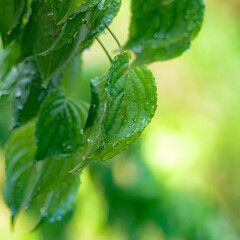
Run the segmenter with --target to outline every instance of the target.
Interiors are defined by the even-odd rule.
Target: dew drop
[[[113,146],[114,149],[118,149],[120,146],[120,142],[118,141],[114,143]]]
[[[16,97],[20,97],[22,94],[22,90],[20,88],[16,88],[15,95]]]
[[[26,210],[29,208],[29,204],[27,204],[23,206],[23,209]]]

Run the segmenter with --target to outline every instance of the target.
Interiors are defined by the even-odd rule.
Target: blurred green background
[[[28,214],[22,213],[12,234],[10,224],[10,213],[0,196],[0,239],[10,239],[39,240],[43,239],[74,240],[199,240],[240,240],[240,86],[240,0],[207,0],[204,25],[198,37],[193,43],[191,49],[178,59],[167,62],[160,62],[150,66],[156,78],[159,98],[157,113],[139,140],[126,152],[107,162],[93,165],[84,171],[77,204],[74,212],[70,213],[60,222],[49,224],[34,233],[29,233],[33,225],[36,213],[32,210]],[[96,42],[88,52],[84,52],[84,62],[79,86],[74,92],[75,97],[90,101],[90,93],[89,82],[91,78],[108,71],[109,63],[101,48]],[[4,168],[3,146],[9,136],[9,127],[11,112],[9,104],[0,107],[0,189],[2,189],[5,177]],[[122,44],[126,42],[129,22],[129,0],[124,0],[120,13],[111,26],[112,31],[116,34]],[[106,32],[100,38],[114,57],[117,46],[110,35]]]

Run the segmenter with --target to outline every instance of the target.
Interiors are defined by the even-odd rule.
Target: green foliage
[[[154,61],[166,60],[174,58],[180,55],[190,47],[191,40],[195,38],[201,27],[203,17],[204,7],[203,0],[158,0],[160,1],[152,0],[147,1],[141,0],[132,0],[132,16],[130,30],[130,37],[125,49],[131,49],[137,56],[137,64],[148,64]],[[151,18],[145,17],[147,16],[151,16]]]
[[[204,8],[202,0],[168,1],[164,0],[132,1],[132,19],[130,29],[130,37],[126,46],[119,49],[131,49],[136,55],[135,62],[131,58],[129,52],[122,52],[113,59],[108,74],[96,78],[91,80],[92,92],[92,100],[90,108],[86,103],[69,98],[77,84],[80,76],[81,55],[83,51],[91,45],[101,32],[107,28],[119,11],[121,4],[121,0],[68,0],[64,1],[54,0],[18,0],[12,1],[0,0],[0,31],[4,48],[0,53],[0,100],[3,104],[12,95],[12,124],[13,132],[6,149],[6,168],[7,178],[4,190],[4,198],[11,211],[13,221],[20,210],[27,207],[30,203],[38,202],[41,216],[36,228],[46,221],[52,222],[59,220],[73,208],[79,184],[79,175],[72,172],[80,172],[90,163],[102,161],[109,159],[126,149],[139,137],[154,115],[157,105],[157,92],[155,80],[150,70],[144,64],[176,57],[189,48],[191,40],[195,37],[200,29],[202,22]]]

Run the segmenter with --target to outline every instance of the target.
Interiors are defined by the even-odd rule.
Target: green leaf
[[[6,149],[6,174],[7,176],[5,184],[3,193],[5,202],[9,207],[11,211],[12,216],[12,220],[13,220],[21,207],[24,199],[24,195],[29,179],[32,169],[34,162],[34,158],[36,147],[34,135],[35,128],[35,124],[32,122],[14,131],[12,136],[9,140]]]
[[[79,8],[85,7],[84,8],[86,12],[88,10],[95,5],[101,1],[99,0],[67,0],[60,2],[62,1],[56,0],[52,0],[53,2],[53,13],[55,21],[58,25],[62,24]]]
[[[102,1],[100,0],[87,0],[89,1],[85,1],[85,3],[81,5],[77,12],[85,12],[89,10],[94,7]]]
[[[53,4],[53,13],[55,21],[55,23],[59,25],[65,22],[80,6],[86,2],[88,1],[86,0],[70,0],[62,1],[62,2],[58,0],[52,0]]]
[[[37,124],[36,132],[37,150],[36,156],[37,160],[41,160],[47,157],[55,155],[66,155],[70,154],[74,152],[78,149],[83,146],[83,138],[81,133],[81,129],[83,129],[85,124],[85,120],[88,110],[88,106],[85,104],[79,104],[75,101],[66,99],[64,93],[60,90],[56,90],[51,92],[43,102],[42,107]]]
[[[7,40],[7,36],[10,34],[14,24],[14,1],[4,0],[0,0],[0,32],[2,36],[2,40],[4,44]]]
[[[17,61],[20,56],[20,47],[18,43],[14,42],[13,42],[5,49],[0,49],[0,85],[4,80],[4,78],[17,63]]]
[[[86,144],[82,161],[73,171],[81,170],[82,162],[86,161],[102,161],[113,157],[124,150],[138,138],[142,132],[151,120],[155,112],[157,104],[157,97],[155,80],[150,70],[144,66],[131,69],[129,67],[129,63],[130,59],[129,54],[125,53],[115,57],[111,65],[108,76],[103,76],[92,81],[92,104],[85,132]]]
[[[61,155],[50,157],[36,163],[34,167],[32,175],[27,189],[25,193],[24,206],[28,206],[34,198],[43,193],[47,193],[53,191],[55,191],[67,186],[71,186],[76,180],[76,176],[68,172],[79,162],[79,153],[77,152],[68,156],[63,156]]]
[[[84,50],[87,47],[91,44],[97,34],[104,30],[111,22],[116,15],[119,10],[121,4],[121,0],[105,0],[99,4],[95,7],[87,12],[82,12],[79,10],[80,13],[76,14],[71,19],[67,20],[57,36],[53,42],[50,48],[39,54],[42,55],[46,55],[52,52],[52,51],[60,49],[68,44],[69,44],[80,36],[82,40],[79,42],[80,46],[80,51]]]
[[[201,27],[203,19],[204,7],[203,0],[151,0],[147,1],[141,0],[132,0],[132,14],[130,30],[130,37],[128,42],[125,47],[125,49],[130,49],[137,55],[136,64],[148,64],[155,61],[166,60],[177,57],[190,47],[191,40],[195,38]]]
[[[94,39],[96,34],[100,32],[109,24],[119,8],[116,8],[115,2],[119,2],[119,0],[104,0],[98,5],[90,9],[86,12],[82,12],[80,11],[67,20],[63,25],[55,25],[54,18],[49,15],[52,11],[52,4],[48,1],[34,1],[32,7],[32,14],[28,23],[24,31],[23,38],[22,51],[24,57],[34,54],[38,68],[42,76],[44,84],[47,85],[49,80],[54,76],[60,73],[75,56],[86,48],[90,46]],[[115,11],[112,9],[115,5]]]
[[[27,0],[11,0],[13,1],[5,0],[0,0],[0,31],[2,35],[2,40],[5,47],[8,44],[17,37],[20,31],[20,29],[22,25],[22,19],[26,9]]]
[[[42,81],[33,58],[28,58],[18,65],[18,69],[19,75],[18,75],[16,87],[14,91],[13,102],[12,109],[13,107],[12,128],[20,126],[27,122],[37,115],[40,109],[41,104],[46,94],[46,90],[42,86]]]
[[[67,214],[68,212],[72,211],[75,203],[77,199],[79,183],[79,181],[78,177],[75,177],[75,183],[72,185],[64,185],[61,189],[54,191],[49,192],[46,198],[44,205],[41,209],[41,217],[38,223],[35,227],[34,230],[38,229],[40,227],[47,221],[50,223],[52,223],[56,221],[61,221],[63,216]]]
[[[78,84],[80,80],[82,67],[81,68],[82,63],[82,60],[80,55],[79,55],[75,57],[65,69],[63,73],[63,77],[62,86],[64,87],[67,96],[73,96],[76,91],[77,84]]]
[[[10,95],[12,91],[12,90],[16,84],[19,75],[19,71],[17,67],[12,67],[11,71],[7,74],[2,83],[0,83],[0,104],[4,104],[5,102],[9,100]]]

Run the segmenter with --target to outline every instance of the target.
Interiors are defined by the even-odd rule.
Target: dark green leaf
[[[2,40],[4,44],[5,43],[8,35],[10,34],[14,24],[14,1],[4,0],[0,0],[0,32],[2,36]]]
[[[129,69],[129,54],[125,53],[115,57],[110,69],[109,75],[96,79],[92,81],[93,88],[92,86],[93,97],[86,132],[85,130],[86,144],[85,151],[83,157],[83,161],[102,161],[113,157],[124,150],[138,138],[142,132],[151,120],[155,112],[157,104],[157,97],[155,80],[150,70],[145,67],[137,67],[133,69]],[[82,163],[80,164],[75,170],[81,169]]]
[[[25,206],[29,205],[32,200],[33,199],[40,194],[58,190],[63,187],[70,186],[75,182],[76,176],[69,173],[69,172],[76,164],[79,160],[79,153],[75,153],[68,156],[60,156],[60,155],[48,158],[45,159],[36,163],[33,170],[33,173],[29,182],[29,184],[25,194],[24,203]]]
[[[75,183],[72,185],[64,185],[61,189],[49,192],[46,198],[44,205],[41,209],[41,217],[39,222],[34,229],[35,230],[42,226],[42,224],[49,220],[49,224],[50,223],[57,221],[61,221],[63,216],[67,214],[68,212],[72,211],[77,198],[78,193],[79,181],[78,177],[75,177]]]
[[[18,65],[18,71],[19,73],[16,86],[14,93],[13,100],[13,109],[12,128],[17,127],[25,123],[37,115],[39,111],[42,102],[46,94],[46,90],[42,86],[42,81],[39,73],[36,67],[36,65],[32,58],[28,58]]]
[[[5,183],[3,195],[6,203],[10,208],[13,220],[16,215],[21,207],[24,199],[24,195],[29,179],[34,162],[34,158],[36,147],[34,135],[35,129],[35,124],[32,122],[16,130],[8,142],[6,150],[6,172],[7,178]]]
[[[85,120],[87,113],[88,106],[85,104],[79,104],[72,100],[66,99],[64,94],[61,90],[56,90],[49,94],[49,96],[44,100],[37,124],[36,135],[37,147],[38,145],[36,157],[38,161],[48,157],[55,155],[63,155],[70,154],[74,152],[79,148],[83,146],[83,138],[81,134],[81,130],[85,124]]]
[[[132,0],[132,16],[130,30],[130,38],[125,48],[130,49],[137,55],[136,64],[148,64],[155,61],[166,60],[177,57],[190,47],[191,40],[195,38],[201,27],[203,18],[204,8],[203,0],[151,0],[147,1],[141,0]]]
[[[79,42],[80,46],[80,50],[83,50],[91,44],[95,36],[106,28],[110,24],[112,20],[116,15],[119,10],[121,2],[120,0],[105,0],[92,9],[86,12],[81,12],[77,14],[70,19],[66,21],[66,22],[53,42],[50,48],[40,54],[45,55],[50,53],[55,50],[60,49],[68,44],[69,44],[80,36],[82,40]]]
[[[53,13],[55,21],[55,23],[57,23],[59,25],[63,23],[73,14],[74,14],[77,9],[79,9],[79,11],[84,12],[88,10],[100,2],[102,0],[67,0],[60,2],[62,1],[56,0],[52,0],[53,2]]]
[[[81,6],[78,10],[77,12],[85,12],[89,10],[94,7],[102,1],[100,0],[87,0],[89,1],[85,1],[85,3],[81,5]]]
[[[0,31],[2,35],[2,39],[3,43],[5,46],[17,37],[19,33],[20,29],[22,25],[22,21],[23,15],[26,9],[27,0],[10,0],[12,1],[6,0],[0,0]]]
[[[116,14],[120,4],[119,0],[104,0],[98,5],[86,12],[81,12],[81,11],[70,18],[62,25],[56,25],[53,17],[48,14],[52,12],[52,4],[48,1],[33,2],[32,10],[32,15],[26,28],[25,29],[23,39],[23,56],[35,55],[39,71],[41,72],[45,86],[51,78],[61,72],[66,65],[73,59],[76,54],[82,51],[86,48],[93,42],[95,35],[102,31],[111,21]]]

